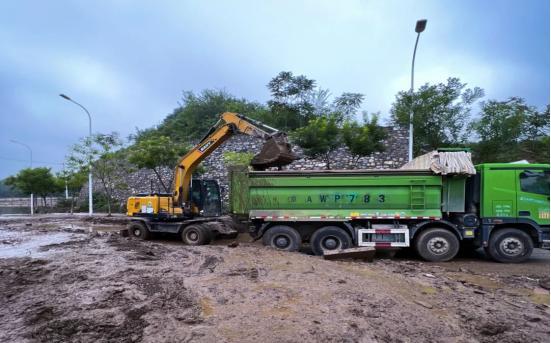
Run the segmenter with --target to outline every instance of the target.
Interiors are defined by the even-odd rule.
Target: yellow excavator
[[[225,227],[228,223],[228,218],[221,215],[222,210],[219,184],[214,180],[192,179],[193,172],[200,163],[222,144],[232,136],[236,134],[243,134],[264,139],[265,142],[259,154],[255,155],[250,164],[256,170],[264,170],[271,167],[280,167],[288,164],[297,158],[293,152],[285,134],[276,129],[236,113],[224,112],[218,121],[197,144],[188,153],[181,157],[175,169],[172,194],[151,193],[147,194],[138,194],[127,199],[127,215],[131,218],[128,228],[129,235],[136,238],[149,239],[152,233],[167,233],[180,234],[185,244],[196,245],[208,244],[217,233],[226,231]]]

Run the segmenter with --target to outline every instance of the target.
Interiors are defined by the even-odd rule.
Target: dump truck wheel
[[[326,226],[328,227],[323,227],[315,231],[311,237],[310,241],[312,250],[315,255],[324,255],[324,251],[330,251],[341,250],[346,249],[351,247],[353,243],[351,237],[342,229],[338,227],[334,226]]]
[[[263,240],[263,245],[270,246],[278,250],[289,251],[298,251],[302,242],[300,234],[293,228],[288,226],[282,225],[277,225],[270,228],[264,233]]]
[[[493,233],[490,238],[488,246],[485,250],[488,255],[495,261],[505,263],[517,263],[525,261],[532,255],[534,245],[531,237],[526,233],[520,230],[512,228],[507,229],[502,229]]]
[[[144,240],[148,240],[151,238],[151,234],[144,223],[138,222],[132,222],[126,227],[128,228],[129,236],[135,238],[140,238]]]
[[[414,245],[417,253],[425,260],[433,262],[439,262],[448,261],[455,257],[459,250],[459,241],[456,235],[449,230],[438,228],[432,228],[422,232],[416,237]]]
[[[210,233],[206,228],[200,225],[187,225],[183,230],[181,234],[182,239],[185,244],[194,246],[203,245],[210,243],[211,238]]]

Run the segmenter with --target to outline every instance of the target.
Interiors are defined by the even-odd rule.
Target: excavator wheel
[[[193,224],[185,227],[181,234],[182,239],[185,244],[194,246],[203,245],[210,243],[211,239],[211,235],[209,230],[205,226]]]
[[[151,234],[147,228],[145,224],[137,221],[132,221],[134,222],[129,223],[127,227],[129,235],[133,238],[140,238],[144,240],[148,240],[151,238]]]

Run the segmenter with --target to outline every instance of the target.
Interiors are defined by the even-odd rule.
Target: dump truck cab
[[[516,252],[529,249],[531,244],[535,247],[549,247],[549,219],[550,215],[549,202],[549,164],[521,164],[489,163],[476,166],[477,174],[473,181],[475,189],[473,202],[480,218],[480,229],[475,241],[477,246],[483,246],[492,257],[507,260]],[[526,241],[528,237],[530,241]]]

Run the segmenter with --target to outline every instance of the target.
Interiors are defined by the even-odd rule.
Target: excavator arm
[[[198,164],[211,154],[217,148],[233,135],[240,133],[264,139],[265,143],[260,153],[253,158],[251,164],[255,169],[260,170],[275,166],[279,167],[290,163],[297,158],[292,151],[285,134],[273,128],[239,114],[230,112],[226,112],[221,115],[220,120],[212,127],[202,140],[180,159],[175,171],[174,176],[172,201],[175,207],[182,207],[185,212],[191,210],[190,195],[190,188],[192,175]]]

